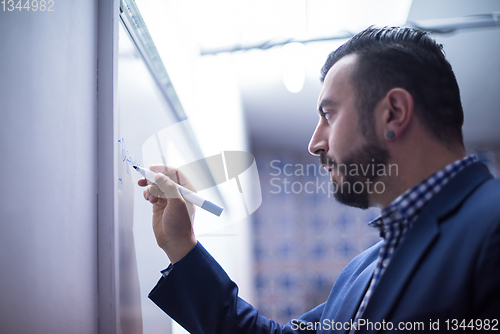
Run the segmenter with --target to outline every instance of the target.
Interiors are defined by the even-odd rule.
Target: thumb
[[[177,186],[177,184],[168,177],[161,173],[157,173],[155,177],[155,182],[160,189],[165,194],[167,198],[182,198],[182,197]]]

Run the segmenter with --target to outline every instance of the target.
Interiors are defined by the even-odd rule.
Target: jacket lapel
[[[342,302],[338,309],[338,312],[335,316],[335,322],[340,323],[349,323],[354,317],[358,307],[367,289],[376,266],[377,258],[363,270],[352,284],[349,289],[342,298]]]
[[[426,204],[394,254],[390,264],[378,284],[363,315],[363,319],[368,319],[373,322],[387,319],[405,285],[427,250],[439,234],[439,219],[445,217],[467,198],[471,192],[488,179],[493,178],[484,164],[476,162],[466,167],[449,181],[447,185]]]
[[[422,212],[419,218],[405,237],[405,239],[400,245],[394,254],[390,264],[380,280],[366,308],[362,318],[367,319],[373,322],[385,319],[392,309],[406,282],[422,256],[439,234],[436,219],[427,212]]]

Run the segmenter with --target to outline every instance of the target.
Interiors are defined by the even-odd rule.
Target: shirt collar
[[[474,156],[467,156],[448,165],[444,168],[433,174],[415,186],[406,191],[398,197],[387,207],[381,210],[381,215],[370,222],[369,225],[376,228],[381,232],[389,225],[399,221],[405,220],[411,223],[415,219],[422,208],[433,196],[439,192],[446,183],[462,169],[478,159]]]

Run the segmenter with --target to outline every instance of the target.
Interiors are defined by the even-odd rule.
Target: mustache
[[[336,163],[333,159],[329,158],[325,153],[321,153],[323,154],[320,154],[320,163],[322,167],[331,168],[335,168],[337,164]]]

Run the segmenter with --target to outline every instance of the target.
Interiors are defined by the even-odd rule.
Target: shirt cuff
[[[163,276],[163,277],[167,277],[172,270],[174,266],[175,265],[171,263],[166,269],[160,271]]]
[[[170,265],[165,269],[160,271],[163,276],[164,277],[166,278],[172,270],[175,264],[170,263]],[[188,254],[192,252],[196,247],[199,243],[199,241],[198,240],[196,244],[188,253]],[[177,263],[183,260],[183,258],[176,262]]]

